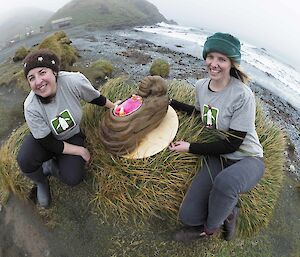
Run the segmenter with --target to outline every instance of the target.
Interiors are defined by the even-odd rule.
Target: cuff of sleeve
[[[201,155],[206,154],[212,153],[214,152],[214,148],[213,145],[204,143],[191,143],[189,148],[189,152],[193,154]]]
[[[199,144],[195,143],[190,143],[189,149],[189,153],[197,154],[199,151]]]
[[[101,106],[105,106],[105,105],[107,101],[106,97],[102,95],[100,95],[100,96],[91,101],[90,103],[95,104]]]
[[[101,104],[103,106],[105,106],[107,101],[107,98],[105,96],[101,95],[100,94]]]

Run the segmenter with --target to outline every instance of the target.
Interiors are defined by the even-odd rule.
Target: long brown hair
[[[246,73],[242,71],[239,65],[239,64],[236,63],[232,61],[232,68],[230,70],[230,75],[240,80],[245,84],[248,84],[249,83],[251,79]]]

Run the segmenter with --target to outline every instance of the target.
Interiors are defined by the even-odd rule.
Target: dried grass
[[[96,209],[108,219],[115,218],[121,221],[126,221],[138,219],[142,220],[153,216],[168,220],[172,219],[176,220],[179,206],[186,191],[195,173],[201,165],[202,158],[191,154],[170,152],[166,149],[152,157],[140,160],[130,160],[108,154],[100,143],[99,134],[99,122],[104,112],[104,108],[100,108],[96,106],[86,104],[84,108],[84,114],[82,126],[87,138],[87,145],[93,156],[89,168],[93,178],[91,183],[93,187],[90,201]],[[240,236],[247,236],[252,235],[267,225],[271,218],[282,185],[283,173],[285,139],[281,130],[270,121],[266,119],[258,104],[256,124],[258,134],[264,148],[266,169],[265,175],[259,184],[250,192],[241,196],[241,214],[238,227]],[[2,147],[0,151],[0,200],[4,201],[10,191],[24,197],[31,186],[27,179],[20,175],[15,159],[18,148],[28,130],[25,124],[16,131]],[[207,131],[200,122],[198,117],[185,115],[179,112],[180,127],[175,140],[182,139],[189,141],[212,141],[218,136],[217,132],[212,134]],[[108,81],[101,90],[103,94],[113,101],[125,98],[136,91],[136,87],[132,85],[127,85],[125,76]],[[171,81],[169,86],[170,90],[170,97],[192,104],[194,98],[193,87],[178,81]]]
[[[107,153],[100,143],[98,123],[103,113],[99,108],[88,105],[86,109],[83,127],[87,136],[89,147],[93,153],[94,158],[91,167],[92,171],[95,175],[95,194],[92,201],[101,213],[108,217],[113,216],[125,221],[133,217],[147,218],[152,216],[177,219],[178,209],[189,183],[201,164],[201,158],[190,154],[176,153],[165,150],[152,157],[140,160],[130,160],[113,156]],[[262,111],[258,100],[256,124],[258,134],[265,151],[266,172],[260,183],[250,192],[241,196],[241,207],[242,211],[239,226],[240,236],[248,236],[257,232],[269,222],[281,188],[283,176],[284,154],[285,141],[282,131],[270,121],[266,119]],[[191,141],[211,141],[222,135],[218,132],[208,133],[196,116],[190,117],[179,113],[180,126],[176,138]],[[102,88],[102,93],[113,100],[124,99],[135,91],[135,87],[125,84],[125,78],[120,78],[116,80],[111,80]],[[191,86],[178,81],[171,81],[169,96],[192,105],[194,97],[194,91]]]

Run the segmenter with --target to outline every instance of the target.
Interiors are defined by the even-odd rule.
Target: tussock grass
[[[104,111],[90,105],[86,107],[83,127],[87,136],[89,147],[93,153],[93,160],[91,168],[95,176],[94,186],[95,194],[91,201],[96,205],[101,213],[107,216],[115,215],[121,219],[126,220],[130,217],[147,217],[156,216],[162,218],[170,217],[176,219],[179,207],[185,192],[201,162],[201,158],[190,154],[176,153],[165,150],[152,157],[141,160],[130,160],[108,155],[100,143],[98,124]],[[241,207],[242,211],[239,226],[240,236],[248,236],[257,232],[269,222],[282,185],[285,141],[282,131],[265,117],[258,102],[256,123],[257,131],[265,152],[266,172],[259,185],[248,193],[241,196]],[[211,141],[222,135],[218,132],[208,133],[197,117],[189,116],[179,113],[180,126],[175,140],[183,139],[189,141]],[[123,99],[135,91],[135,87],[126,84],[122,78],[108,81],[102,89],[102,93],[112,100]],[[170,86],[170,97],[191,104],[194,100],[194,92],[193,88],[178,81],[171,81]]]
[[[181,155],[168,151],[167,149],[152,157],[139,160],[130,160],[108,154],[100,143],[99,134],[99,122],[104,110],[91,105],[86,105],[85,116],[82,126],[88,139],[89,148],[92,152],[93,160],[91,167],[92,171],[95,175],[95,195],[92,200],[96,205],[102,214],[109,217],[113,213],[123,220],[127,220],[131,216],[138,216],[146,218],[152,216],[162,217],[171,216],[176,219],[178,207],[187,186],[197,168],[200,159],[195,156],[187,154]],[[137,90],[136,86],[127,85],[123,82],[124,78],[108,81],[102,89],[102,93],[112,100],[124,99],[133,93]],[[194,117],[188,117],[181,115],[182,120],[177,138],[184,138],[188,140],[195,140],[200,133],[192,130],[186,129],[190,126],[195,127],[199,120]],[[183,94],[179,90],[176,94]],[[190,91],[186,91],[187,97]]]
[[[247,236],[256,232],[268,223],[271,217],[280,192],[283,180],[283,166],[285,162],[284,152],[286,144],[286,141],[283,133],[276,125],[266,118],[262,111],[261,105],[258,100],[257,108],[256,127],[259,138],[264,150],[264,159],[266,168],[264,176],[256,187],[247,194],[242,195],[241,200],[242,218],[238,220],[241,234]]]
[[[67,70],[76,62],[78,55],[76,49],[71,46],[71,42],[67,35],[64,31],[59,31],[47,37],[38,45],[38,49],[49,49],[56,53],[59,58],[61,62],[60,69],[63,70]]]
[[[99,84],[99,82],[101,82],[105,81],[112,76],[112,74],[114,70],[115,69],[113,65],[110,61],[102,59],[96,61],[91,63],[89,67],[72,67],[73,72],[74,71],[78,71],[82,73],[90,80],[93,85]]]
[[[1,147],[0,152],[0,202],[5,202],[8,198],[10,192],[15,194],[22,198],[25,198],[27,193],[30,189],[31,185],[25,177],[20,174],[18,166],[16,160],[16,155],[24,137],[28,132],[28,128],[26,124],[22,125],[17,131],[13,133],[5,144]]]
[[[13,60],[15,62],[22,61],[26,56],[29,52],[30,51],[23,46],[22,46],[20,47],[19,47],[15,53],[15,57],[14,55]]]
[[[92,161],[89,166],[91,189],[88,200],[105,219],[122,221],[143,220],[154,217],[164,220],[177,220],[178,209],[184,195],[194,175],[202,163],[202,158],[191,154],[170,152],[166,149],[152,157],[140,160],[130,160],[108,154],[100,143],[99,134],[99,123],[105,109],[87,103],[84,107],[84,116],[82,122],[82,127],[87,138],[87,146],[92,155]],[[283,154],[285,141],[282,131],[266,118],[258,104],[256,124],[258,133],[265,152],[266,172],[259,185],[248,193],[241,196],[241,213],[238,226],[239,237],[252,235],[267,225],[271,218],[282,184],[284,158]],[[23,196],[29,191],[30,184],[27,179],[20,175],[15,159],[16,153],[20,144],[28,130],[25,124],[13,134],[6,144],[0,149],[0,200],[4,201],[10,191]],[[198,117],[178,113],[180,124],[175,140],[183,139],[189,141],[210,141],[219,136],[217,132],[213,133],[208,133],[201,123]],[[107,81],[101,90],[103,94],[113,101],[126,98],[137,90],[136,86],[126,84],[126,76]],[[194,91],[192,87],[179,81],[169,81],[169,97],[192,104],[194,100]],[[64,190],[69,190],[66,186]]]
[[[21,64],[19,63],[15,63],[11,60],[7,60],[1,64],[0,65],[0,86],[15,85],[16,77],[18,76],[17,74],[21,71],[23,76],[23,80],[25,81],[23,72],[21,69]]]
[[[169,75],[170,70],[170,66],[167,61],[166,61],[162,59],[155,59],[150,68],[150,75],[158,75],[164,78],[167,78]]]

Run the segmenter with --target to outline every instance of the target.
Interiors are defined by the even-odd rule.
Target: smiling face
[[[207,54],[207,56],[205,60],[208,72],[209,75],[212,80],[220,81],[224,80],[228,80],[230,77],[230,70],[232,66],[231,60],[226,56],[223,54],[216,52],[212,52]]]
[[[53,96],[56,94],[57,88],[56,77],[53,72],[52,69],[44,67],[39,67],[31,69],[28,73],[27,78],[27,79],[32,90],[35,94],[40,96],[44,98]]]

